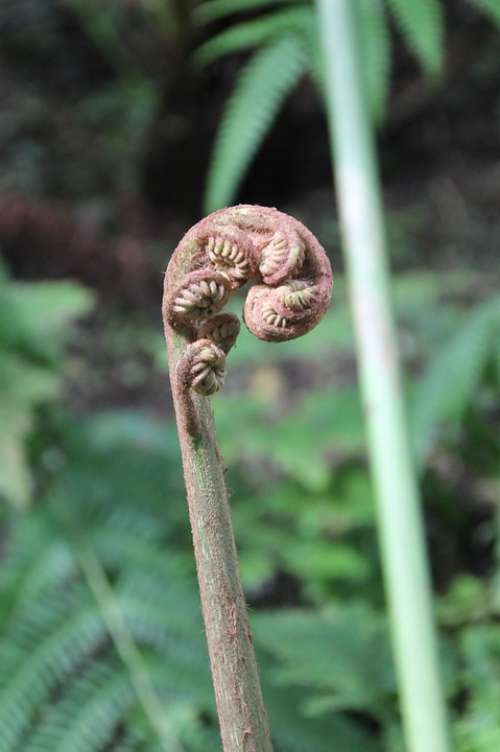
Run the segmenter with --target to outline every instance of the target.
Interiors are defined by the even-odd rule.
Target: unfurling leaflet
[[[270,341],[286,341],[305,334],[317,324],[329,306],[332,287],[332,270],[324,250],[312,233],[297,220],[273,208],[247,205],[240,205],[215,212],[202,220],[186,233],[173,254],[165,276],[163,315],[166,329],[172,330],[183,339],[183,348],[177,367],[178,382],[185,392],[192,390],[201,395],[213,395],[224,383],[226,355],[235,342],[240,328],[238,319],[231,314],[221,312],[231,294],[247,282],[251,284],[244,307],[244,321],[248,329],[260,339]]]

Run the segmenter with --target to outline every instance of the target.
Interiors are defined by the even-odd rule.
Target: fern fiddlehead
[[[253,282],[244,307],[244,320],[248,329],[262,340],[284,341],[300,336],[314,327],[330,304],[332,277],[329,262],[321,246],[311,232],[296,220],[274,209],[243,205],[215,212],[200,222],[186,234],[174,253],[165,277],[164,316],[165,325],[184,336],[187,344],[181,371],[183,385],[205,395],[213,394],[223,384],[224,356],[235,342],[240,325],[232,314],[220,314],[231,293],[247,282]]]
[[[248,282],[252,283],[244,307],[244,322],[248,329],[261,340],[286,341],[307,333],[318,323],[330,303],[332,282],[331,267],[323,249],[311,232],[297,220],[274,209],[257,206],[242,205],[214,212],[186,233],[174,252],[165,275],[163,311],[172,392],[178,426],[201,599],[224,752],[273,752],[240,580],[222,463],[216,444],[208,397],[220,389],[224,381],[226,356],[236,341],[240,327],[237,317],[222,311],[231,294]]]

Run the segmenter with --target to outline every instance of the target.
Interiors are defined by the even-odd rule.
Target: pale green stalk
[[[408,750],[412,752],[448,752],[449,745],[445,707],[440,680],[430,586],[419,497],[409,440],[399,369],[396,333],[391,305],[383,214],[373,135],[364,94],[356,20],[356,0],[317,0],[320,30],[325,56],[325,77],[329,122],[351,303],[355,323],[360,374],[372,472],[375,484],[382,558],[390,610],[394,651],[401,693],[401,707]]]
[[[150,674],[127,626],[122,610],[104,570],[99,561],[89,549],[77,545],[77,555],[88,585],[99,607],[102,617],[119,655],[125,666],[137,698],[151,727],[157,736],[162,750],[166,752],[184,752],[184,746],[179,744],[169,722],[167,709],[161,701],[151,680]]]

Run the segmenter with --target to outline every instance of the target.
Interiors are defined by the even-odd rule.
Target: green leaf
[[[31,475],[26,456],[24,442],[33,425],[33,412],[37,404],[54,396],[58,381],[57,377],[51,370],[33,365],[9,351],[2,352],[0,343],[0,354],[2,363],[0,374],[0,497],[5,497],[17,506],[25,506],[31,498]]]
[[[443,66],[444,48],[444,22],[442,6],[439,0],[387,0],[399,26],[409,46],[420,62],[425,71],[434,75],[440,72]]]
[[[495,24],[500,25],[500,0],[471,0],[472,3],[477,6],[479,10],[483,11]]]
[[[347,604],[339,607],[317,612],[301,610],[281,610],[272,616],[260,615],[255,619],[254,626],[257,640],[276,657],[277,663],[272,673],[275,681],[280,684],[305,687],[309,690],[305,708],[316,713],[334,710],[357,710],[382,711],[382,697],[395,693],[395,685],[389,644],[384,622],[368,606]],[[322,707],[317,701],[324,701],[328,698],[329,702]],[[327,668],[334,666],[334,671]]]
[[[363,68],[368,99],[371,111],[376,121],[381,121],[384,114],[389,88],[391,60],[390,37],[382,0],[361,0],[359,16]]]
[[[464,665],[463,678],[467,691],[468,701],[464,712],[455,725],[455,747],[458,752],[491,752],[498,749],[500,744],[500,692],[498,678],[500,667],[500,629],[498,625],[483,624],[463,630],[460,636],[461,659]]]
[[[209,212],[226,205],[232,201],[249,165],[276,116],[283,101],[305,70],[306,61],[303,49],[297,37],[290,35],[278,40],[256,53],[244,69],[227,103],[217,136],[209,172],[205,201],[205,209]]]
[[[364,435],[358,391],[351,388],[336,389],[328,388],[311,394],[294,410],[284,418],[273,422],[269,402],[257,399],[253,400],[227,396],[215,404],[218,429],[224,457],[230,461],[236,461],[242,457],[265,457],[285,475],[298,480],[310,491],[318,491],[326,486],[331,476],[332,461],[328,456],[328,452],[335,452],[337,457],[354,452],[360,452],[364,447]],[[238,435],[233,431],[236,423],[239,428]]]
[[[282,38],[290,32],[300,33],[306,23],[310,23],[313,16],[310,8],[303,7],[288,9],[265,16],[254,21],[249,21],[235,25],[215,36],[197,49],[193,59],[198,65],[206,65],[225,55],[238,52],[242,52],[264,44],[275,38]]]
[[[419,382],[415,395],[412,413],[412,423],[415,447],[419,464],[424,461],[432,446],[439,428],[444,423],[455,428],[459,425],[466,407],[471,401],[479,385],[486,364],[497,344],[500,325],[500,298],[496,297],[480,304],[466,319],[464,323],[431,361]]]
[[[73,321],[89,313],[93,305],[94,299],[92,293],[79,285],[68,282],[48,282],[26,283],[12,282],[4,283],[0,282],[0,346],[18,350],[25,354],[36,358],[50,361],[60,353],[61,346]]]
[[[3,496],[18,507],[25,507],[31,498],[32,486],[31,472],[27,460],[24,449],[18,437],[6,435],[0,435],[0,500]]]

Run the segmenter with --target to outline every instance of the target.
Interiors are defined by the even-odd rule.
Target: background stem
[[[140,652],[128,628],[116,596],[104,570],[96,556],[85,546],[80,546],[76,532],[73,537],[80,565],[90,589],[99,607],[101,614],[118,653],[127,670],[136,695],[153,730],[158,736],[161,748],[165,752],[184,752],[185,748],[177,740],[160,698],[157,693]]]
[[[244,597],[242,590],[222,461],[216,445],[210,403],[206,397],[191,393],[197,431],[194,435],[188,431],[185,419],[185,387],[179,382],[177,366],[186,343],[183,337],[166,325],[166,333],[171,383],[179,433],[202,607],[224,752],[272,752],[267,716],[263,701]]]
[[[391,307],[383,216],[373,136],[364,96],[356,22],[356,3],[351,0],[317,0],[325,60],[327,102],[341,221],[352,308],[355,322],[360,372],[372,470],[376,491],[382,558],[390,609],[395,657],[401,691],[401,705],[408,748],[412,752],[446,752],[449,748],[445,708],[440,681],[430,587],[418,490],[411,455],[399,371],[395,326]]]

